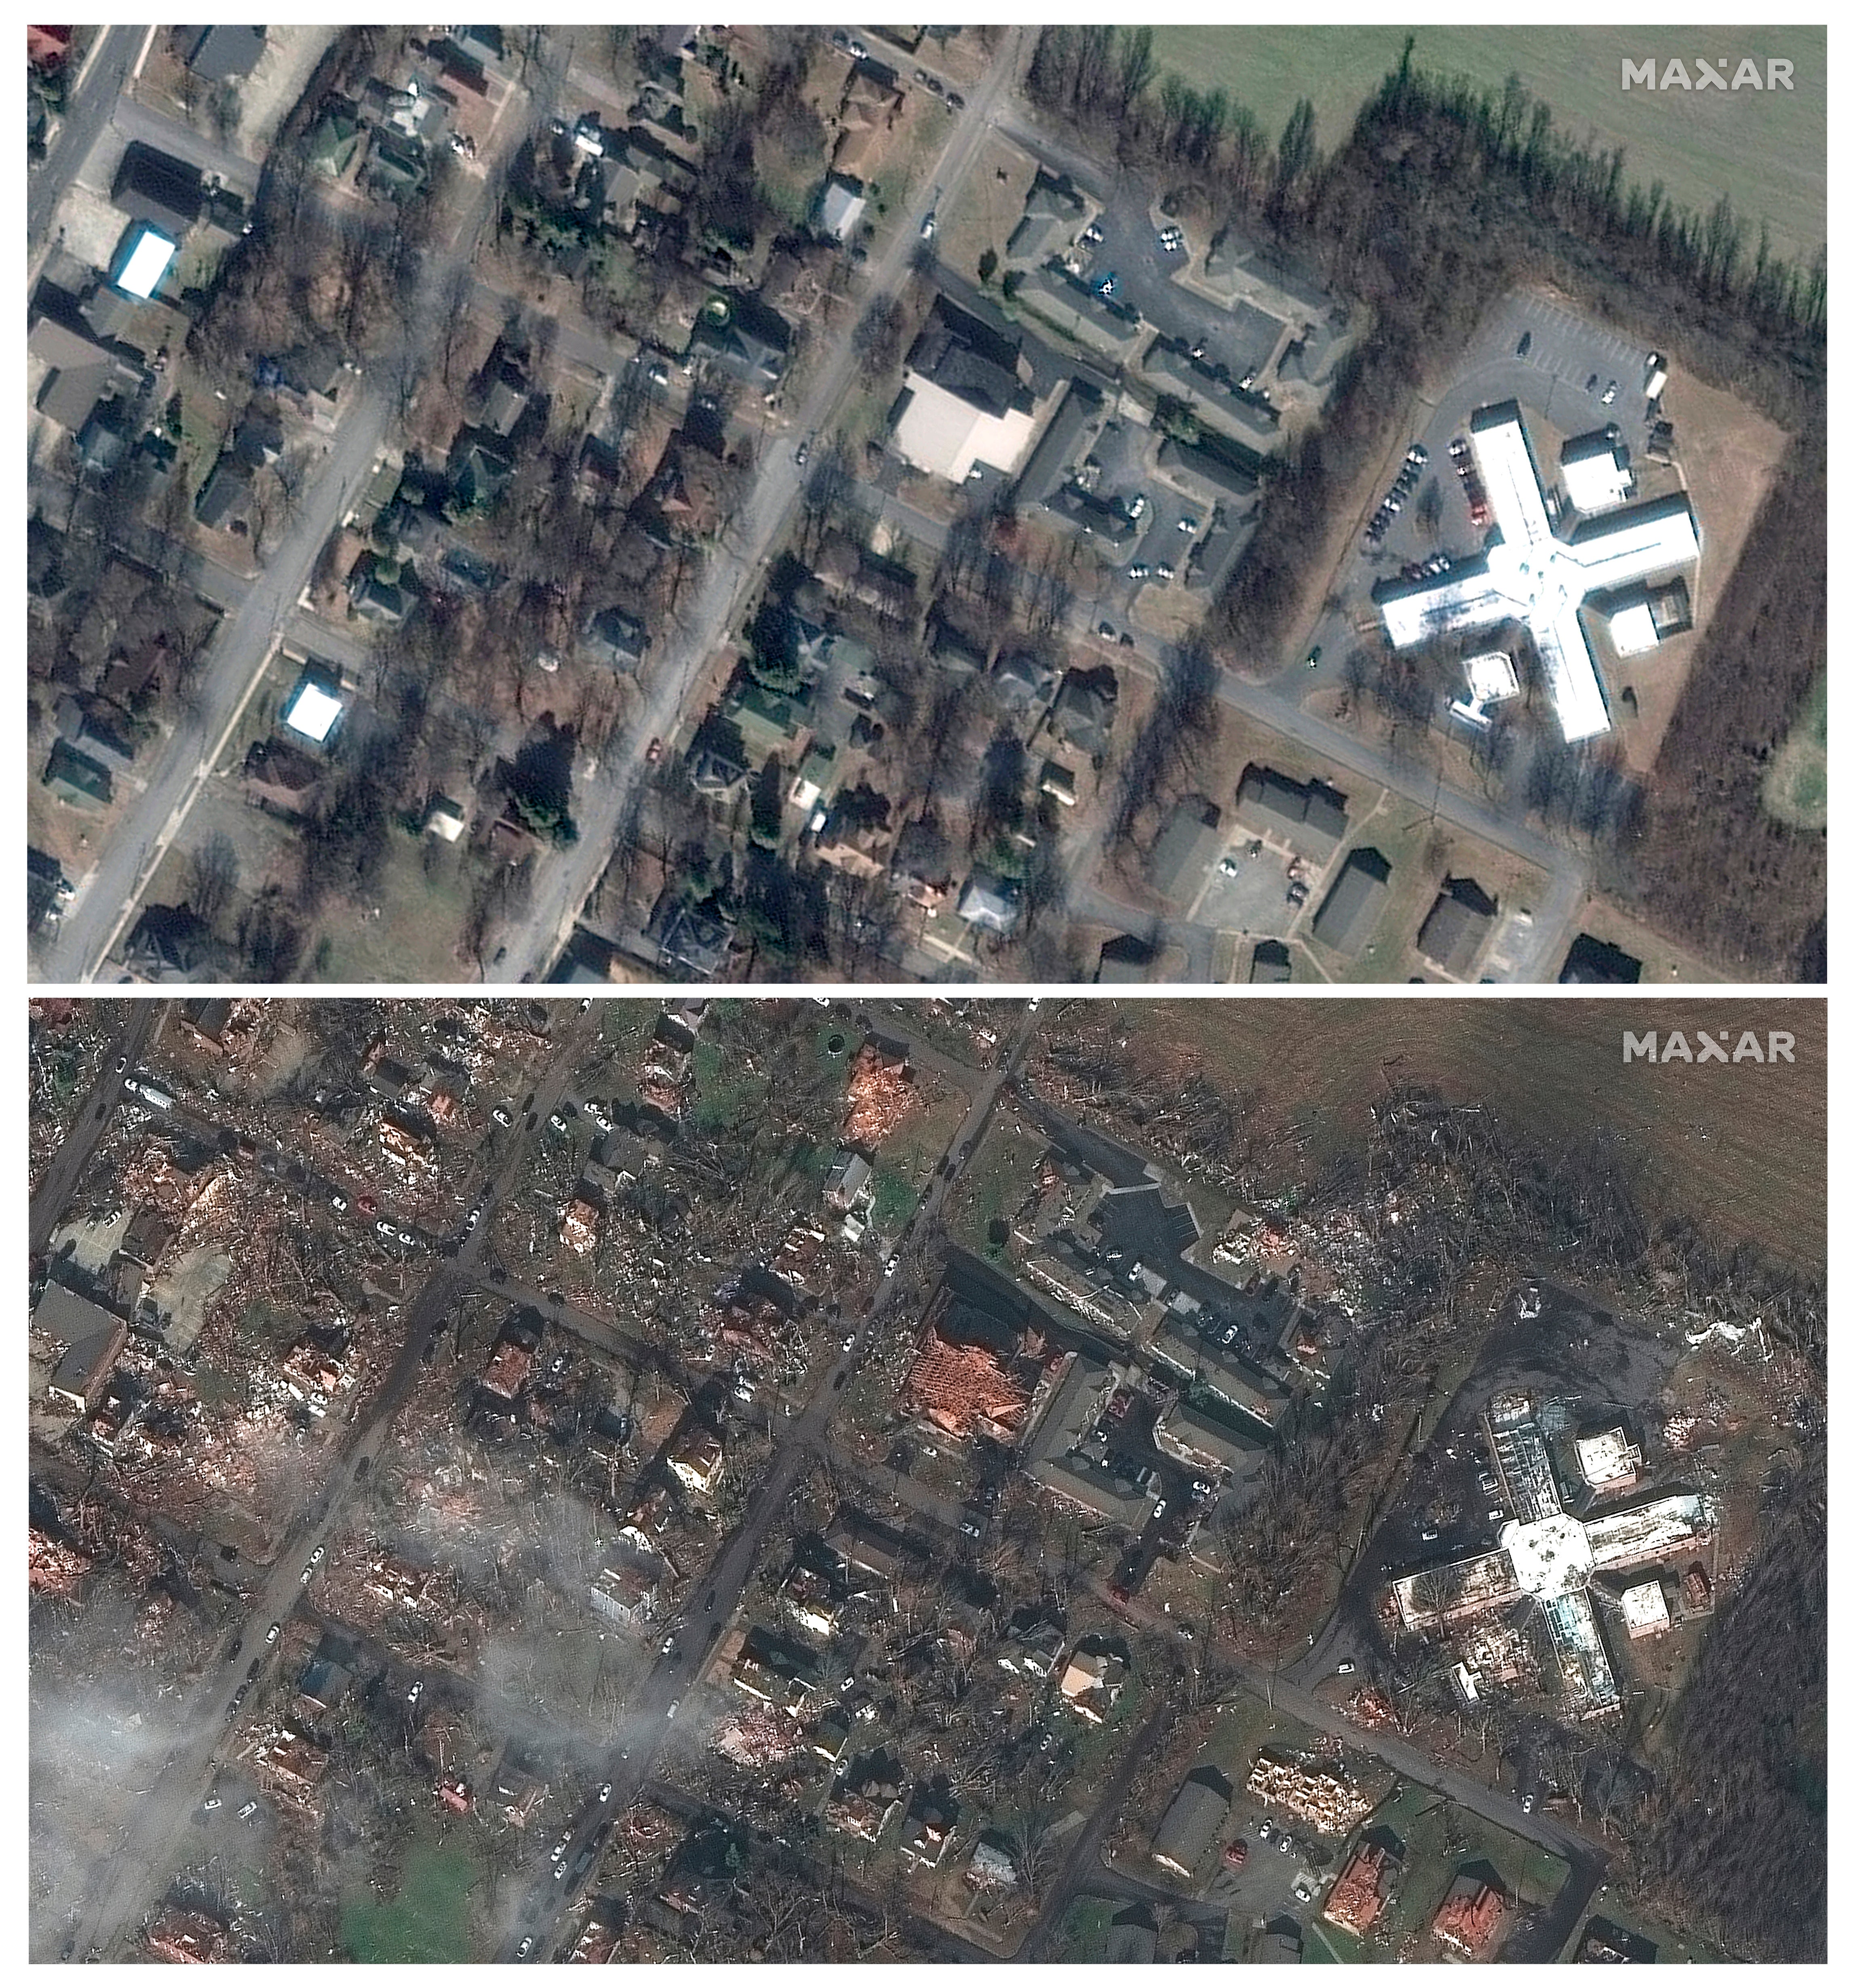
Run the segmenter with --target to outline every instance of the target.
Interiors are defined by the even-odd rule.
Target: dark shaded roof
[[[1558,984],[1635,984],[1640,979],[1643,962],[1616,947],[1584,934],[1579,935],[1568,953]]]
[[[966,404],[993,416],[1033,407],[1033,397],[1019,382],[1020,343],[956,305],[941,294],[908,356],[907,366]]]
[[[1380,915],[1392,867],[1378,850],[1372,848],[1352,850],[1312,922],[1314,935],[1338,952],[1355,953],[1365,944]]]
[[[1133,934],[1124,933],[1108,940],[1101,948],[1100,961],[1094,979],[1101,984],[1142,982],[1149,977],[1149,972],[1159,957],[1156,950],[1144,939]]]
[[[1055,727],[1077,750],[1094,757],[1102,756],[1107,749],[1115,714],[1118,685],[1115,671],[1103,665],[1091,670],[1070,670],[1064,679],[1054,704],[1053,715]]]
[[[1206,1858],[1228,1812],[1233,1793],[1224,1774],[1211,1765],[1196,1769],[1183,1782],[1165,1814],[1152,1843],[1152,1854],[1164,1858],[1186,1875],[1193,1875]]]
[[[1053,418],[1048,422],[1018,480],[1019,502],[1026,505],[1045,502],[1068,481],[1074,453],[1087,421],[1101,410],[1101,397],[1090,385],[1077,379],[1071,382]]]
[[[188,906],[150,905],[144,907],[124,952],[125,962],[145,978],[162,980],[197,980],[210,978],[211,935],[205,925]]]
[[[1454,974],[1469,972],[1497,913],[1497,903],[1472,879],[1448,877],[1422,925],[1417,939],[1418,949],[1428,960]]]
[[[1313,838],[1328,840],[1333,847],[1347,830],[1347,797],[1321,781],[1296,782],[1276,770],[1250,763],[1244,769],[1237,791],[1237,806],[1265,817],[1300,847]]]
[[[132,143],[126,150],[117,172],[112,196],[115,205],[133,218],[149,222],[177,242],[199,216],[203,202],[202,178],[196,168],[143,144]]]
[[[1163,896],[1173,897],[1205,867],[1219,841],[1221,817],[1220,807],[1200,795],[1191,795],[1178,801],[1152,847],[1147,864],[1147,874],[1153,887]]]
[[[195,515],[201,522],[211,529],[226,529],[235,520],[245,518],[253,494],[249,470],[234,456],[228,453],[218,458],[195,503]]]
[[[110,770],[61,737],[54,742],[42,778],[45,784],[79,806],[108,806],[113,797],[113,785]]]
[[[174,33],[187,67],[208,81],[223,81],[248,74],[263,55],[266,29],[261,26],[224,25],[174,29]]]
[[[1259,459],[1230,442],[1219,449],[1167,439],[1160,446],[1158,460],[1159,468],[1179,469],[1233,496],[1244,499],[1254,495],[1259,486]]]
[[[1260,942],[1254,946],[1249,974],[1249,984],[1279,984],[1290,982],[1291,977],[1290,950],[1283,942],[1269,939]]]

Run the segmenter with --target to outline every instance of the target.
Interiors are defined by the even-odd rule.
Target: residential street
[[[825,428],[852,384],[858,363],[853,331],[840,331],[787,438],[768,445],[729,534],[711,552],[699,598],[688,621],[652,669],[641,702],[607,752],[596,787],[576,801],[580,841],[541,871],[523,929],[508,935],[506,955],[495,971],[507,981],[535,980],[547,970],[567,942],[580,909],[599,881],[632,793],[645,773],[645,755],[648,739],[673,732],[695,681],[734,625],[746,593],[788,526],[804,481],[794,456],[801,438]],[[921,224],[936,200],[951,203],[1010,95],[1024,45],[1022,30],[1013,29],[934,167],[918,174],[919,190],[894,228],[888,247],[871,271],[861,317],[895,296],[906,278]]]

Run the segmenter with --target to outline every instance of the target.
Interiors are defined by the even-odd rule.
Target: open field
[[[1430,1084],[1447,1096],[1494,1104],[1512,1130],[1545,1141],[1575,1136],[1599,1125],[1611,1128],[1640,1165],[1656,1200],[1804,1266],[1822,1267],[1825,1240],[1826,1023],[1823,1002],[1788,999],[1735,1002],[1673,999],[1273,1002],[1182,1001],[1126,1004],[1126,1021],[1200,1055],[1210,1073],[1294,1103],[1313,1141],[1364,1136],[1369,1106],[1389,1082]],[[1622,1064],[1623,1031],[1684,1032],[1694,1055],[1697,1030],[1755,1031],[1763,1044],[1773,1028],[1795,1035],[1792,1066]]]
[[[1809,259],[1826,237],[1826,41],[1823,27],[1654,30],[1632,27],[1449,26],[1417,30],[1413,59],[1419,66],[1498,88],[1514,71],[1528,90],[1551,106],[1558,130],[1624,148],[1626,176],[1644,184],[1662,180],[1672,201],[1705,211],[1724,194],[1752,232],[1765,218],[1778,252]],[[1249,28],[1159,27],[1155,37],[1159,61],[1199,90],[1223,86],[1276,139],[1297,99],[1308,94],[1318,110],[1319,142],[1327,150],[1342,141],[1360,103],[1398,59],[1407,29],[1397,25],[1308,28],[1297,25]],[[1695,76],[1699,56],[1719,65],[1785,56],[1795,63],[1792,91],[1620,90],[1621,59],[1675,57]]]
[[[1800,717],[1769,766],[1764,787],[1764,806],[1775,819],[1804,829],[1823,830],[1827,822],[1827,701],[1826,675],[1822,669],[1818,674]]]
[[[479,1875],[472,1855],[459,1843],[436,1844],[428,1841],[410,1851],[396,1895],[390,1903],[357,1895],[342,1910],[342,1936],[354,1959],[363,1963],[428,1963],[469,1959],[468,1898]]]

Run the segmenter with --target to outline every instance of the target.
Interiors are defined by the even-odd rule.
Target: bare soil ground
[[[1321,1002],[1160,1001],[1125,1005],[1126,1022],[1171,1049],[1179,1076],[1192,1065],[1233,1086],[1267,1092],[1332,1136],[1361,1139],[1371,1104],[1390,1083],[1429,1083],[1445,1095],[1491,1105],[1517,1131],[1550,1142],[1606,1126],[1618,1135],[1658,1200],[1798,1264],[1822,1265],[1825,1236],[1826,1021],[1823,1002],[1788,998],[1735,1003],[1676,996],[1651,999]],[[1774,1028],[1795,1036],[1792,1065],[1623,1063],[1623,1032],[1683,1030],[1694,1053],[1697,1030],[1755,1031],[1763,1046]]]

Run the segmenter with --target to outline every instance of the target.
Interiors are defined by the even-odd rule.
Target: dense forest
[[[1653,786],[1603,823],[1603,881],[1655,922],[1738,964],[1746,976],[1817,978],[1824,968],[1823,838],[1771,821],[1760,807],[1761,777],[1823,661],[1826,281],[1824,251],[1803,266],[1775,255],[1765,225],[1754,238],[1725,198],[1701,214],[1626,177],[1624,153],[1573,141],[1514,77],[1499,91],[1416,69],[1410,42],[1335,150],[1319,150],[1313,106],[1301,100],[1274,144],[1244,106],[1156,70],[1149,29],[1051,27],[1041,36],[1028,80],[1036,100],[1092,140],[1111,127],[1124,164],[1160,174],[1176,197],[1309,262],[1336,292],[1368,307],[1371,330],[1339,368],[1324,422],[1268,481],[1259,531],[1217,605],[1208,632],[1232,666],[1269,668],[1305,607],[1345,498],[1389,442],[1416,380],[1442,378],[1493,303],[1521,282],[1552,282],[1641,343],[1669,347],[1697,374],[1721,383],[1795,437],[1737,573],[1704,632]]]

